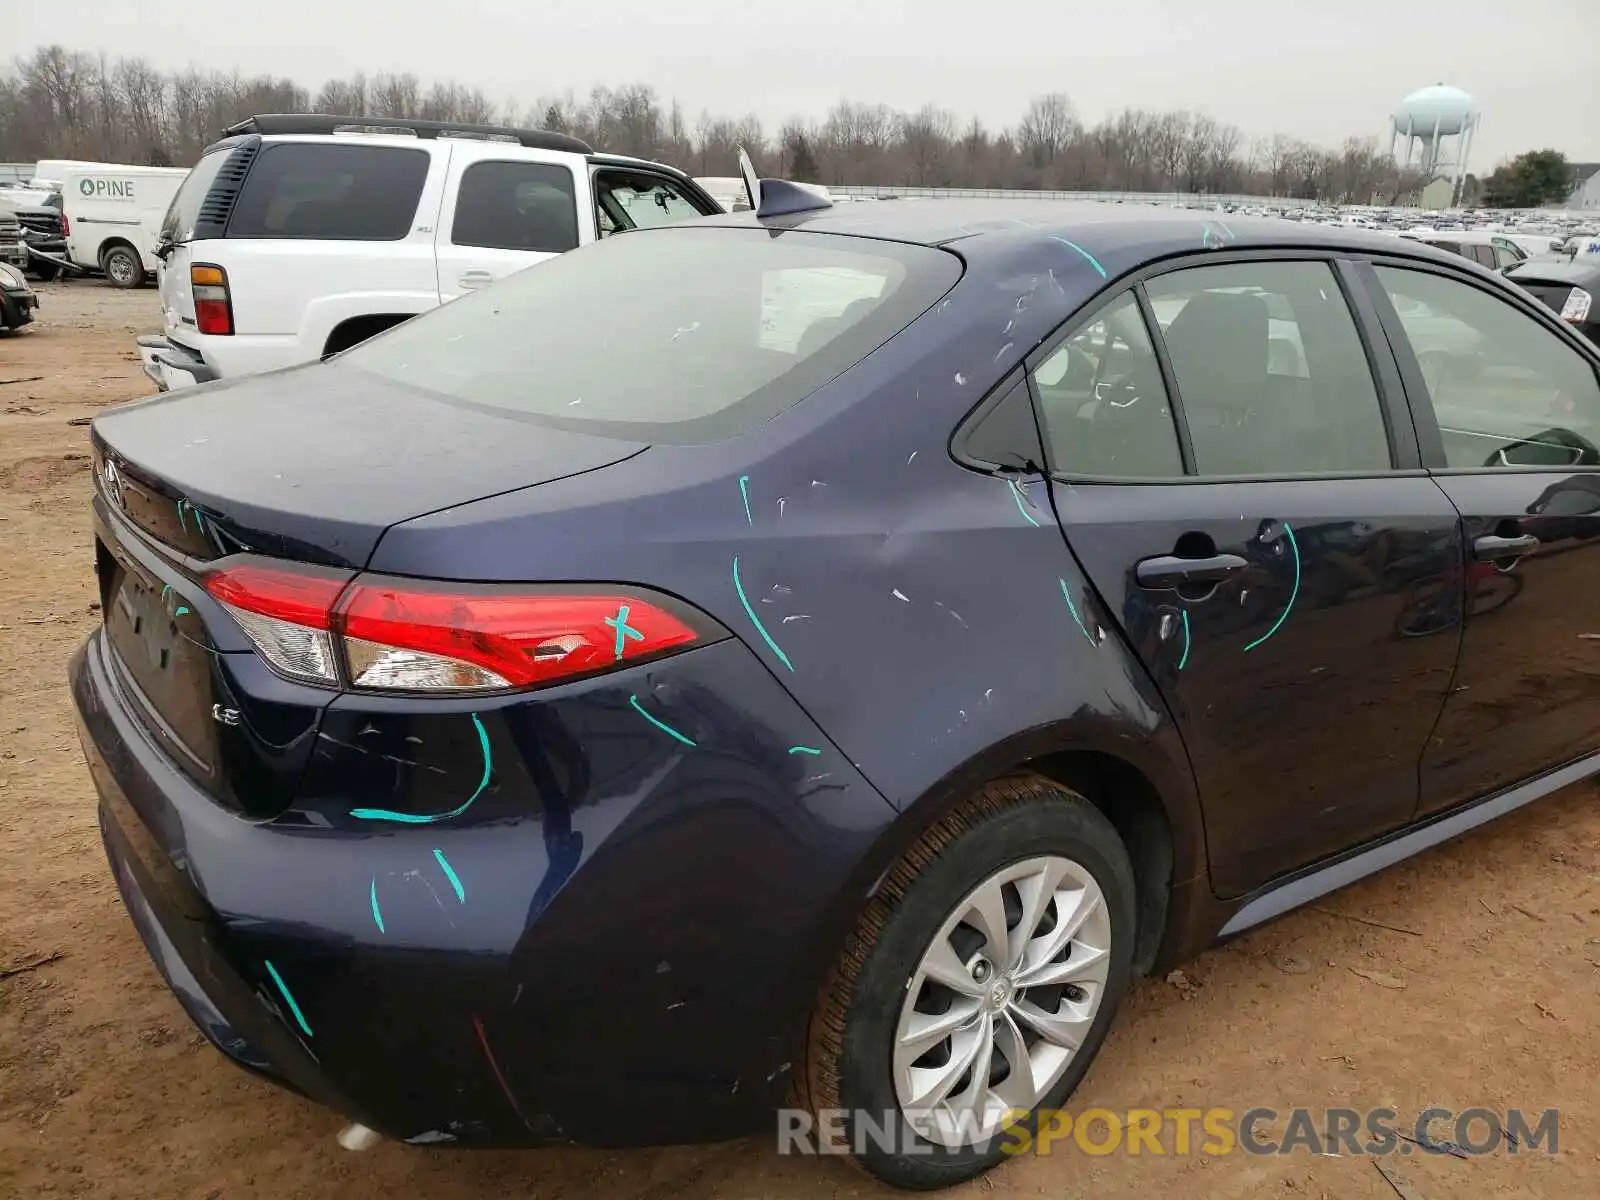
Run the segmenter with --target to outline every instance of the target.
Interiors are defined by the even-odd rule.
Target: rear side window
[[[540,252],[563,253],[578,246],[579,233],[572,171],[554,164],[506,161],[485,161],[471,165],[462,175],[451,235],[453,245]]]
[[[1387,430],[1370,366],[1354,320],[1329,264],[1315,261],[1266,261],[1181,269],[1148,281],[1147,290],[1172,366],[1175,385],[1193,445],[1196,471],[1202,475],[1312,474],[1387,470],[1391,464]]]
[[[1428,272],[1381,266],[1376,273],[1395,308],[1422,373],[1442,435],[1449,468],[1505,468],[1551,466],[1600,466],[1600,385],[1594,368],[1582,355],[1526,313],[1474,286]]]
[[[427,151],[392,147],[313,143],[276,143],[264,147],[252,168],[229,221],[228,238],[278,238],[385,241],[400,240],[408,235],[430,164]]]
[[[327,369],[366,371],[432,394],[440,400],[559,426],[641,440],[684,443],[720,441],[793,405],[885,342],[940,299],[961,275],[957,257],[936,248],[807,233],[688,226],[646,230],[593,243],[427,313],[338,357]]]
[[[202,203],[217,175],[232,152],[232,147],[222,147],[206,153],[190,171],[171,202],[163,220],[159,235],[162,242],[185,242],[192,239]]]

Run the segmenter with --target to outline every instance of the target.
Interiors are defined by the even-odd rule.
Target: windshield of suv
[[[791,231],[680,226],[624,233],[527,269],[491,288],[456,300],[330,360],[334,368],[368,371],[451,402],[628,439],[686,443],[720,440],[777,415],[878,347],[938,301],[960,276],[960,259],[930,247]]]

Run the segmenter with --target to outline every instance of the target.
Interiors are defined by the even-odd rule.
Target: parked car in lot
[[[165,333],[138,339],[146,373],[163,389],[272,369],[329,356],[438,304],[487,286],[505,275],[611,234],[721,211],[715,200],[685,174],[665,165],[594,152],[580,140],[557,133],[406,120],[291,115],[251,117],[204,153],[166,215],[158,247]]]
[[[1557,260],[1530,262],[1509,273],[1508,278],[1535,296],[1592,341],[1600,345],[1600,305],[1595,302],[1600,293],[1600,254],[1565,261]]]
[[[1600,352],[1529,294],[1431,246],[1378,233],[1133,206],[911,200],[845,208],[766,180],[754,208],[589,245],[389,331],[325,363],[220,383],[102,413],[93,424],[95,564],[104,620],[73,659],[70,678],[108,854],[129,913],[179,1000],[225,1055],[390,1137],[424,1145],[716,1140],[766,1128],[790,1096],[819,1113],[845,1110],[845,1141],[868,1170],[902,1188],[953,1185],[988,1168],[1084,1078],[1133,976],[1149,973],[1600,771],[1600,679],[1589,634],[1600,567]]]
[[[38,305],[38,298],[20,268],[0,261],[0,329],[14,331],[32,322]]]
[[[16,211],[16,206],[4,200],[0,200],[0,263],[7,263],[19,267],[26,267],[28,260],[28,253],[23,237],[23,228]]]
[[[1528,260],[1530,256],[1527,250],[1515,240],[1503,234],[1477,231],[1421,231],[1409,230],[1401,233],[1401,237],[1423,242],[1474,261],[1491,270],[1504,272]]]
[[[41,280],[52,281],[68,271],[71,265],[67,255],[67,237],[68,223],[63,211],[61,193],[48,193],[40,205],[16,205],[16,215],[22,226],[22,235],[28,258],[27,270]]]

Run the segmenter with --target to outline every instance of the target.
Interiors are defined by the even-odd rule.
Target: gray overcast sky
[[[1256,135],[1280,131],[1330,145],[1349,135],[1385,135],[1387,116],[1407,91],[1442,80],[1472,92],[1485,112],[1472,166],[1486,172],[1501,156],[1550,145],[1578,161],[1600,161],[1600,0],[1114,0],[1071,4],[1041,0],[664,0],[273,0],[214,0],[198,5],[159,0],[0,0],[0,49],[23,52],[55,40],[77,49],[144,55],[162,67],[202,66],[290,76],[313,88],[331,76],[392,71],[477,84],[499,104],[512,97],[525,106],[550,93],[642,81],[682,103],[688,115],[758,113],[771,131],[788,115],[818,117],[840,97],[911,109],[931,101],[994,126],[1015,123],[1034,94],[1063,90],[1089,122],[1124,106],[1201,108]]]

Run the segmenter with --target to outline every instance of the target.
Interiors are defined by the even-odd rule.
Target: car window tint
[[[462,175],[450,238],[454,245],[562,254],[578,246],[579,234],[573,175],[566,167],[547,163],[504,161],[485,161],[472,164]]]
[[[1508,302],[1464,282],[1421,271],[1379,266],[1376,271],[1397,312],[1423,376],[1443,437],[1447,464],[1454,468],[1582,465],[1600,465],[1600,383],[1591,364],[1557,335]]]
[[[226,230],[229,238],[290,238],[324,240],[398,240],[407,237],[431,161],[426,151],[400,148],[312,143],[277,143],[264,147],[249,173]]]
[[[1183,475],[1179,444],[1155,350],[1135,297],[1128,292],[1097,311],[1032,372],[1052,470],[1070,474],[1132,478],[1163,478]]]
[[[1318,262],[1255,262],[1190,268],[1157,277],[1146,285],[1164,340],[1194,451],[1196,471],[1202,475],[1286,474],[1384,470],[1392,463],[1378,394],[1357,328],[1329,264]]]
[[[596,177],[596,202],[601,215],[600,226],[603,236],[618,230],[648,228],[704,215],[688,197],[686,190],[661,176],[601,171]]]
[[[327,367],[371,372],[453,404],[576,430],[670,443],[715,442],[774,416],[874,351],[935,303],[960,278],[960,259],[931,247],[790,231],[776,238],[767,230],[705,227],[691,224],[633,233],[592,243],[424,314],[335,358]]]
[[[232,153],[232,146],[225,146],[207,152],[190,171],[174,196],[164,217],[159,235],[162,242],[183,242],[192,239],[202,203],[221,169]]]

